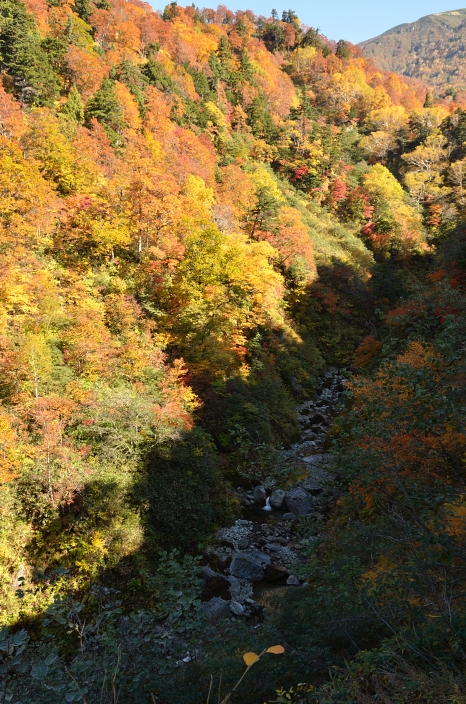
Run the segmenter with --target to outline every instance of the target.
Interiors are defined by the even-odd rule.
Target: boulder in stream
[[[314,509],[314,499],[301,487],[296,487],[285,494],[285,504],[288,511],[298,516],[301,515],[307,515]]]
[[[264,575],[264,567],[262,563],[251,555],[244,553],[236,553],[232,561],[230,567],[230,574],[239,579],[245,579],[254,582],[261,581]]]
[[[256,503],[263,506],[266,502],[266,491],[264,487],[262,486],[258,486],[254,488],[253,492],[253,496],[255,503]]]
[[[285,496],[285,491],[278,489],[273,491],[270,497],[270,504],[273,508],[278,509],[282,508]]]
[[[231,612],[232,613],[237,616],[239,616],[243,614],[245,609],[243,605],[242,605],[238,602],[234,600],[232,600],[230,604],[230,608]]]

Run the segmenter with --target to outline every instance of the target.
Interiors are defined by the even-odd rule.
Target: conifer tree
[[[93,7],[90,0],[74,0],[75,10],[78,15],[83,21],[88,22],[93,10]]]
[[[425,100],[423,108],[430,108],[434,106],[434,103],[432,99],[432,95],[431,95],[430,91],[427,91]]]
[[[0,0],[0,70],[7,74],[11,81],[13,91],[22,103],[41,106],[50,105],[59,97],[60,87],[59,81],[47,54],[42,45],[42,40],[34,20],[27,11],[23,3],[18,0]]]
[[[336,56],[337,56],[341,59],[349,59],[350,57],[350,52],[348,44],[344,40],[340,39],[337,44],[336,51]]]
[[[84,120],[84,106],[78,91],[75,85],[73,85],[70,91],[67,102],[65,104],[62,109],[62,113],[67,118],[77,124],[82,124]]]
[[[173,86],[173,82],[167,72],[163,64],[150,57],[142,70],[143,76],[147,79],[150,84],[163,91],[170,90]]]
[[[85,109],[84,116],[85,125],[91,128],[92,120],[95,119],[102,124],[113,147],[121,146],[123,142],[121,135],[124,125],[122,113],[122,109],[118,101],[114,88],[114,82],[110,79],[105,79],[100,88],[89,101]]]

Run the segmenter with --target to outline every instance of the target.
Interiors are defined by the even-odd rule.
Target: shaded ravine
[[[336,408],[339,398],[345,387],[344,376],[334,367],[328,367],[321,379],[314,398],[300,403],[296,408],[301,434],[300,440],[283,452],[282,460],[290,465],[290,475],[300,478],[285,486],[257,485],[249,489],[237,488],[243,516],[232,526],[223,528],[217,534],[217,544],[208,548],[205,553],[206,564],[202,569],[204,584],[201,609],[211,623],[215,623],[226,617],[233,616],[254,623],[262,621],[266,594],[277,587],[299,587],[303,582],[292,572],[303,559],[299,556],[303,548],[300,527],[305,517],[321,515],[322,507],[330,502],[334,492],[332,483],[335,476],[330,470],[332,456],[327,452],[328,434],[337,412]]]

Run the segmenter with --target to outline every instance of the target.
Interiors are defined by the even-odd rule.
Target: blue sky
[[[287,0],[285,5],[282,0],[223,0],[222,4],[233,10],[242,9],[250,9],[256,13],[269,16],[273,7],[280,13],[284,10],[292,9],[297,13],[302,22],[318,28],[331,39],[346,39],[354,43],[371,38],[401,23],[414,21],[425,15],[459,8],[447,0],[322,0],[312,3],[301,0]],[[216,7],[220,0],[204,4],[198,0],[196,4],[200,7]],[[154,8],[161,9],[169,0],[162,3],[150,0]],[[179,0],[180,5],[192,4],[187,0]]]

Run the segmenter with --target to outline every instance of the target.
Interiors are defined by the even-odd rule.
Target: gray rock
[[[246,553],[237,553],[232,560],[230,567],[230,574],[240,579],[246,579],[253,582],[260,581],[262,580],[264,573],[264,568],[260,562],[255,559],[250,555]]]
[[[227,579],[230,584],[230,591],[233,597],[236,597],[239,593],[241,588],[241,584],[239,579],[232,575],[228,575]]]
[[[283,505],[285,495],[285,491],[278,489],[274,491],[273,491],[270,497],[270,504],[273,508],[277,509],[281,509]]]
[[[285,505],[288,510],[296,515],[307,515],[314,509],[314,500],[302,487],[298,487],[290,490],[285,497]]]
[[[316,495],[322,492],[322,487],[318,485],[316,481],[314,479],[310,478],[305,480],[301,483],[302,486],[305,490],[313,495]]]
[[[330,459],[328,454],[316,454],[311,456],[303,457],[301,460],[307,464],[310,464],[315,465],[327,463]]]
[[[287,585],[294,586],[300,586],[300,581],[295,575],[291,575],[287,578],[286,583]]]
[[[260,505],[265,505],[266,501],[266,491],[264,487],[263,486],[259,486],[254,488],[253,493],[253,497],[255,502]]]
[[[200,571],[200,577],[207,581],[219,575],[218,574],[218,573],[213,570],[210,566],[203,566]]]
[[[297,516],[293,513],[292,512],[288,512],[284,514],[283,513],[282,519],[286,521],[292,521],[296,520]]]
[[[241,580],[236,577],[230,574],[227,578],[230,584],[230,591],[232,599],[237,602],[243,604],[247,598],[251,597],[253,593],[253,587],[251,582],[246,580]]]
[[[269,556],[265,553],[258,550],[254,548],[249,548],[245,554],[248,554],[252,559],[258,563],[263,565],[270,564],[271,560]]]
[[[233,599],[230,603],[230,610],[234,615],[239,616],[243,614],[244,612],[244,607],[238,602],[234,600]]]
[[[204,615],[211,624],[215,624],[230,614],[230,603],[227,601],[219,597],[215,597],[200,605],[200,613]]]
[[[271,552],[278,553],[276,552],[280,552],[281,548],[281,546],[277,544],[271,543],[266,543],[264,547]]]
[[[238,542],[238,548],[241,550],[246,550],[249,544],[248,540],[245,538],[241,538]]]

